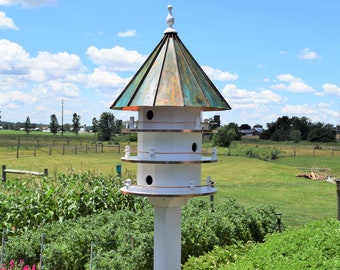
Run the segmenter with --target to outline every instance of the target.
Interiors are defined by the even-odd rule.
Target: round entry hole
[[[148,175],[146,178],[146,182],[149,186],[150,185],[153,183],[153,179],[151,175]]]
[[[192,151],[195,152],[197,151],[197,145],[198,144],[194,143],[192,145]]]
[[[154,115],[153,111],[149,110],[146,115],[146,116],[148,120],[152,120],[154,116]]]

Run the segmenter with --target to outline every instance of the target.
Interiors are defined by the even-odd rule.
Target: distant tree
[[[66,122],[63,126],[64,132],[67,131],[69,132],[71,129],[71,124],[67,123]]]
[[[241,130],[250,130],[251,128],[251,126],[247,124],[242,124],[240,127]]]
[[[113,114],[108,112],[103,112],[100,117],[99,123],[98,125],[99,133],[98,135],[100,140],[104,141],[108,141],[114,136],[114,132],[116,128],[115,126],[116,124],[115,118]]]
[[[332,142],[336,141],[336,129],[333,125],[329,124],[324,124],[319,122],[315,124],[314,124],[312,129],[309,133],[307,139],[308,141],[313,142]]]
[[[52,114],[50,117],[51,122],[50,123],[50,129],[51,133],[55,134],[54,135],[58,132],[59,126],[57,118],[55,114]]]
[[[309,132],[312,126],[312,122],[306,117],[297,118],[299,117],[293,117],[292,120],[292,130],[299,130],[301,133],[301,138],[302,140],[306,140]]]
[[[92,120],[92,131],[96,134],[98,130],[98,121],[95,116]]]
[[[213,130],[220,127],[221,126],[220,115],[214,115],[212,119],[211,117],[208,121],[209,125],[209,129],[212,129]]]
[[[117,119],[115,120],[115,124],[114,133],[117,134],[121,134],[123,127],[123,121],[119,119]]]
[[[31,130],[31,123],[30,118],[31,117],[27,116],[24,126],[24,129],[27,135],[28,135]]]
[[[294,141],[295,143],[299,143],[297,142],[301,141],[301,134],[300,130],[292,130],[289,135],[290,139]]]
[[[241,134],[239,133],[237,124],[233,123],[229,123],[228,125],[225,125],[217,129],[218,132],[213,136],[213,141],[214,145],[220,146],[223,147],[229,147],[232,141],[236,140],[240,140],[241,136]]]
[[[80,117],[81,119],[80,115],[77,115],[77,113],[74,113],[73,116],[73,121],[72,119],[73,125],[73,132],[77,135],[78,135],[80,128]]]

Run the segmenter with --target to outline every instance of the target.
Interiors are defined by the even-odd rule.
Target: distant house
[[[255,128],[251,129],[241,129],[240,131],[242,136],[258,136],[262,133],[263,129],[264,128]]]

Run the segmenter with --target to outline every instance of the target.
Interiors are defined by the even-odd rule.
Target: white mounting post
[[[154,270],[181,270],[181,207],[185,205],[189,199],[184,197],[167,198],[163,197],[149,197],[150,202],[154,207]]]

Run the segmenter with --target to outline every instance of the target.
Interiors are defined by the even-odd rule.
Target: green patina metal
[[[148,58],[110,108],[124,110],[137,110],[141,106],[176,106],[199,107],[204,111],[225,110],[232,109],[227,102],[193,57],[185,46],[181,41],[176,32],[164,33],[164,36]]]

